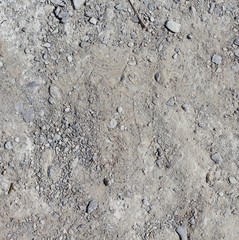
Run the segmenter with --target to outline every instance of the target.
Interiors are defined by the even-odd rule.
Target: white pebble
[[[73,5],[75,10],[79,9],[81,6],[81,4],[82,6],[85,1],[86,0],[73,0]]]
[[[118,123],[117,122],[114,118],[109,122],[108,127],[108,128],[113,129],[117,126]]]
[[[96,20],[93,16],[92,18],[90,18],[89,22],[94,25],[98,24],[97,23],[97,18]]]
[[[215,153],[211,155],[211,159],[217,164],[221,163],[223,160],[220,154],[221,153],[216,152],[218,153]]]
[[[13,148],[12,143],[11,141],[7,141],[6,143],[5,141],[4,148],[7,150],[11,150]]]
[[[117,112],[120,113],[124,112],[123,111],[123,108],[121,106],[117,108]]]
[[[222,57],[220,55],[214,54],[212,58],[212,62],[218,65],[222,63]]]
[[[73,61],[73,57],[69,55],[68,57],[67,55],[67,61],[71,63]]]
[[[166,22],[166,26],[171,32],[176,33],[180,32],[181,26],[181,24],[177,23],[172,20],[169,20]]]

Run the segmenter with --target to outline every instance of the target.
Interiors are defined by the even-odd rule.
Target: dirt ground
[[[239,4],[238,0],[112,0],[0,0],[0,240],[115,240],[239,240],[239,235]]]

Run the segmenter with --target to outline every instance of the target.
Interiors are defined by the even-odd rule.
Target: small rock
[[[214,54],[212,58],[212,62],[218,65],[220,65],[222,62],[222,57],[220,55]]]
[[[228,179],[231,184],[237,184],[237,182],[238,182],[236,178],[232,176],[231,175]]]
[[[220,154],[220,153],[217,152],[215,153],[210,156],[213,161],[217,164],[221,163],[223,160]]]
[[[161,74],[162,73],[158,72],[156,73],[155,73],[154,77],[156,81],[156,82],[160,83],[161,78]]]
[[[61,23],[66,23],[68,19],[69,15],[69,13],[65,10],[62,8],[58,6],[54,11],[54,13],[57,19],[59,19]]]
[[[235,56],[239,57],[239,48],[234,51]]]
[[[73,0],[73,5],[75,10],[78,10],[81,6],[82,5],[84,4],[85,0]]]
[[[117,126],[118,123],[117,122],[114,118],[109,122],[108,127],[108,128],[113,129]]]
[[[98,205],[97,201],[98,200],[94,199],[90,201],[87,206],[86,211],[89,215],[90,214],[97,209]]]
[[[110,184],[110,180],[107,178],[105,178],[104,177],[103,182],[105,186],[109,186]]]
[[[73,57],[69,55],[68,57],[67,55],[67,61],[71,63],[73,61]]]
[[[51,44],[47,42],[43,44],[42,47],[49,48],[51,47]]]
[[[175,101],[174,97],[172,97],[167,101],[166,105],[170,107],[174,107],[175,105]]]
[[[159,169],[161,166],[161,161],[159,159],[155,161],[155,163]]]
[[[117,112],[119,113],[123,113],[123,108],[121,106],[117,108]]]
[[[239,36],[236,40],[235,38],[234,44],[238,46],[239,46]]]
[[[69,111],[70,113],[70,107],[68,107],[64,109],[64,112],[68,113]]]
[[[34,109],[30,108],[28,109],[26,109],[21,112],[23,113],[21,113],[23,118],[25,122],[29,123],[34,121],[35,116],[35,112]]]
[[[59,90],[56,86],[50,86],[49,88],[49,92],[52,98],[55,99],[59,99],[61,96],[61,94]]]
[[[167,29],[174,33],[176,33],[180,32],[181,26],[181,24],[177,23],[172,20],[168,20],[166,23],[166,25]]]
[[[137,15],[134,15],[131,19],[132,22],[135,23],[139,23],[139,17],[138,19]]]
[[[3,67],[3,63],[4,62],[0,61],[0,68]]]
[[[7,150],[11,150],[13,148],[12,143],[11,141],[6,141],[4,145],[4,148]]]
[[[185,103],[185,104],[182,105],[182,109],[186,112],[189,112],[190,110],[190,106],[189,105]]]
[[[176,229],[176,231],[178,234],[180,238],[180,240],[187,240],[188,239],[187,236],[187,231],[186,227],[180,226]]]
[[[90,18],[89,22],[94,25],[98,24],[97,23],[97,19],[93,17],[91,18]]]

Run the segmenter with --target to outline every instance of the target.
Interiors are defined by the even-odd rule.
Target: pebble
[[[123,108],[121,106],[117,108],[117,112],[119,113],[123,113]]]
[[[161,74],[162,73],[158,72],[156,73],[155,73],[154,77],[156,81],[156,82],[160,83],[161,78]]]
[[[42,46],[46,48],[50,48],[51,46],[51,44],[47,42],[48,43],[44,43]]]
[[[0,61],[0,68],[3,67],[3,63],[4,62]]]
[[[239,48],[234,51],[235,56],[239,57]]]
[[[110,184],[110,180],[107,178],[105,178],[104,177],[103,182],[105,186],[109,186]]]
[[[212,160],[217,164],[221,163],[223,160],[220,154],[220,153],[217,152],[215,153],[210,156],[211,157],[211,161]]]
[[[235,177],[231,176],[228,178],[228,179],[231,184],[237,184],[237,179]]]
[[[178,234],[180,238],[180,240],[187,240],[188,239],[187,236],[187,231],[186,227],[180,226],[176,229],[176,231]]]
[[[23,118],[25,122],[29,123],[34,121],[35,116],[35,112],[34,109],[30,108],[28,109],[26,109],[21,112],[23,113],[21,113]]]
[[[185,103],[186,104],[184,104],[181,106],[182,108],[185,112],[189,112],[190,110],[190,106],[189,105]]]
[[[52,98],[55,99],[59,99],[61,96],[61,94],[59,90],[56,86],[50,86],[49,88],[49,92]]]
[[[109,122],[108,127],[108,128],[113,129],[117,126],[118,123],[117,122],[114,118]]]
[[[236,40],[235,38],[234,44],[238,46],[239,46],[239,36]]]
[[[171,32],[176,33],[180,32],[181,26],[181,24],[177,23],[172,20],[168,20],[166,23],[166,28],[171,31]]]
[[[68,57],[67,55],[67,61],[71,63],[73,61],[73,57],[69,55]]]
[[[222,62],[222,57],[220,55],[214,54],[212,58],[212,62],[218,65],[220,65]]]
[[[84,4],[85,0],[73,0],[73,5],[75,10],[78,10],[81,6],[82,5]]]
[[[90,201],[87,206],[86,211],[89,215],[90,214],[97,209],[98,205],[97,201],[98,200],[94,199]]]
[[[11,141],[6,141],[4,145],[4,148],[7,150],[11,150],[13,148],[12,143]]]
[[[90,18],[89,22],[94,25],[98,24],[97,23],[97,19],[93,17],[91,18]]]
[[[172,97],[167,101],[166,105],[172,107],[174,107],[175,103],[175,101],[174,97]]]

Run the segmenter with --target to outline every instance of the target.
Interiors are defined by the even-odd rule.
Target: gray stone
[[[89,22],[94,25],[98,24],[97,23],[97,19],[93,17],[91,18],[90,18]]]
[[[220,65],[222,62],[222,57],[220,55],[214,54],[212,58],[212,62],[218,65]]]
[[[187,231],[186,227],[180,226],[178,227],[177,227],[176,231],[178,234],[180,238],[180,240],[187,240],[188,239],[187,236]]]
[[[217,164],[221,163],[223,160],[220,154],[220,153],[217,152],[215,153],[210,156],[211,157],[211,161],[212,160]]]
[[[33,122],[35,117],[35,112],[33,108],[30,108],[23,110],[21,114],[22,114],[22,116],[25,122],[30,123],[28,122]]]
[[[231,175],[228,179],[231,184],[237,184],[237,182],[238,182],[236,178],[232,176]]]
[[[239,57],[239,48],[234,51],[235,56]]]
[[[114,118],[112,119],[111,120],[108,125],[108,128],[113,129],[117,126],[118,123],[117,122]]]
[[[176,106],[175,105],[175,101],[174,97],[172,97],[167,101],[166,105],[172,107]]]
[[[11,150],[13,148],[12,143],[11,141],[6,141],[4,145],[4,148],[7,150]]]
[[[74,9],[77,10],[85,3],[85,0],[72,0],[73,2]]]
[[[239,37],[235,39],[234,44],[238,46],[239,46]]]
[[[185,103],[185,104],[182,105],[182,109],[186,112],[189,112],[190,110],[190,106],[189,105]]]
[[[61,96],[61,94],[59,90],[56,86],[50,86],[49,89],[50,96],[54,99],[59,99]]]
[[[94,199],[90,201],[87,206],[86,211],[89,215],[90,214],[97,209],[98,205],[97,201],[98,200]]]
[[[168,20],[166,23],[166,28],[171,31],[171,32],[176,33],[180,32],[181,26],[181,24],[177,23],[172,20]]]
[[[156,73],[155,73],[154,77],[156,81],[156,82],[160,83],[161,78],[161,74],[162,73],[158,72]]]

